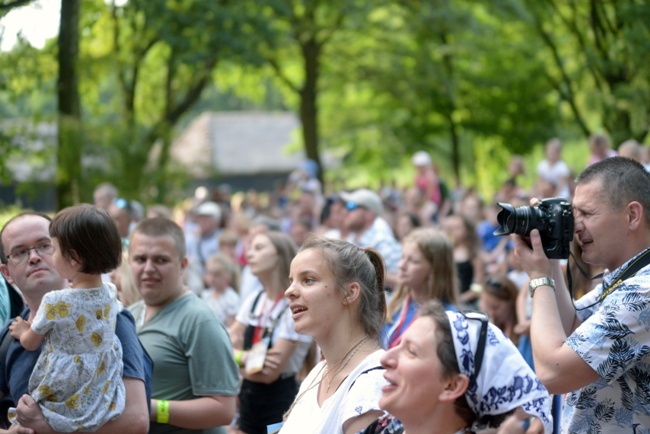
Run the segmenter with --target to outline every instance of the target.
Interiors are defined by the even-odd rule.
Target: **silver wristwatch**
[[[532,298],[535,290],[540,286],[547,286],[551,287],[555,292],[555,283],[553,279],[548,277],[540,277],[542,278],[531,279],[529,283],[529,293]]]

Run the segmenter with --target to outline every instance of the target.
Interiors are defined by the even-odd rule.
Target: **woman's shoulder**
[[[401,422],[393,416],[389,414],[385,414],[385,415],[379,418],[366,428],[363,430],[358,432],[357,434],[400,434],[404,432],[404,428]]]
[[[379,377],[383,378],[383,376],[385,369],[381,364],[381,357],[385,354],[385,350],[379,349],[366,356],[356,367],[348,377],[349,381],[348,389],[351,389],[357,381],[375,383]]]

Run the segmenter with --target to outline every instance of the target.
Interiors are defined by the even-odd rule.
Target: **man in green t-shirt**
[[[154,362],[151,409],[151,434],[184,433],[201,433],[208,434],[225,433],[223,425],[229,425],[234,417],[239,380],[237,367],[232,357],[232,347],[226,330],[210,309],[193,293],[183,285],[183,272],[188,264],[183,231],[175,222],[163,218],[142,220],[134,229],[129,242],[129,261],[137,288],[143,297],[141,301],[129,307],[136,320],[138,336]]]

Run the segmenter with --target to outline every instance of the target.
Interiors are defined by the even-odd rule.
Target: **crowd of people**
[[[226,188],[192,198],[176,210],[120,198],[115,187],[105,182],[95,189],[94,205],[77,205],[50,216],[27,211],[11,218],[0,231],[0,255],[4,298],[0,310],[7,320],[0,337],[1,432],[24,434],[79,431],[153,433],[431,433],[647,432],[650,427],[650,339],[646,316],[650,270],[650,173],[642,163],[643,147],[631,141],[622,145],[618,157],[604,135],[590,138],[590,165],[575,178],[562,158],[560,140],[549,139],[531,190],[521,187],[525,171],[520,157],[512,157],[508,179],[489,201],[472,189],[448,188],[430,155],[422,150],[413,156],[414,182],[403,189],[326,191],[317,179],[318,167],[309,160],[289,177],[286,189],[261,201],[259,195],[230,195]],[[500,203],[524,208],[550,196],[570,200],[574,233],[570,257],[549,260],[539,230],[498,237]]]

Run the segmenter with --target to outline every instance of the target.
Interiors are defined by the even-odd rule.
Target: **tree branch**
[[[271,57],[267,57],[266,59],[276,74],[279,79],[294,92],[299,94],[301,89],[297,86],[286,76],[277,62],[276,58]]]
[[[9,10],[18,7],[24,6],[32,2],[34,0],[15,0],[15,1],[7,3],[1,3],[0,6],[0,10]]]

